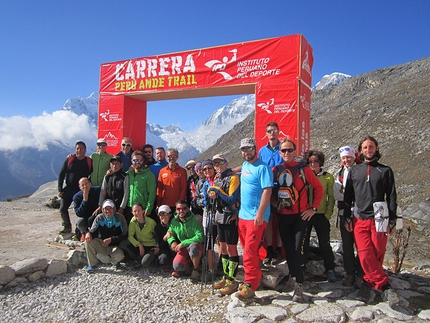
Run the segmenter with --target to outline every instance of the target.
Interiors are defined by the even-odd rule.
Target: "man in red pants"
[[[352,166],[349,173],[344,195],[345,209],[344,207],[345,227],[347,231],[353,232],[363,272],[363,282],[357,295],[358,299],[367,302],[370,297],[370,288],[374,287],[377,291],[382,291],[382,298],[388,302],[391,308],[398,306],[399,299],[396,293],[391,287],[388,277],[382,268],[388,236],[394,232],[397,218],[397,198],[393,171],[390,167],[383,165],[378,162],[381,156],[378,143],[373,137],[367,136],[360,141],[358,149],[363,163]],[[378,224],[379,212],[377,207],[383,205],[382,214],[388,214],[388,227],[380,229]],[[355,203],[354,217],[352,217],[351,210],[354,201]]]

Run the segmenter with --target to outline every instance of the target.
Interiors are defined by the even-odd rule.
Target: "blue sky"
[[[380,68],[413,61],[430,55],[430,26],[429,20],[430,1],[271,1],[196,1],[81,1],[46,1],[12,1],[0,0],[0,116],[5,122],[12,116],[34,117],[60,109],[68,98],[85,97],[99,90],[99,74],[100,64],[120,60],[181,51],[294,34],[303,34],[314,49],[313,85],[325,75],[334,72],[342,72],[353,76]],[[230,102],[233,97],[218,97],[202,99],[166,101],[149,104],[148,121],[164,125],[175,124],[186,130],[194,129],[218,108]]]

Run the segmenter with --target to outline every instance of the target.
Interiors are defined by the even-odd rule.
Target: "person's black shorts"
[[[218,237],[218,241],[220,242],[224,242],[227,244],[232,245],[236,245],[238,242],[238,227],[236,223],[236,221],[232,222],[234,223],[226,224],[219,224],[217,225]]]

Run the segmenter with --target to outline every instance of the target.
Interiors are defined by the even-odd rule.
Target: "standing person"
[[[201,222],[197,221],[195,215],[190,211],[185,200],[179,200],[176,204],[176,215],[171,222],[168,230],[171,234],[167,241],[172,249],[176,254],[173,261],[173,268],[172,277],[180,277],[182,272],[192,268],[191,279],[195,280],[199,278],[198,268],[199,266],[203,251],[203,230]]]
[[[144,216],[150,216],[153,209],[156,196],[156,182],[154,177],[147,166],[144,164],[143,153],[139,151],[134,151],[132,155],[132,169],[127,172],[129,183],[129,194],[128,205],[126,215],[127,223],[129,223],[132,217],[132,206],[135,204],[141,204],[144,209]]]
[[[133,150],[132,147],[132,141],[129,137],[124,137],[122,140],[121,147],[122,145],[122,149],[121,151],[117,153],[117,156],[121,157],[122,163],[123,161],[122,169],[125,173],[129,170],[132,165],[132,160],[131,162]]]
[[[272,193],[273,181],[272,173],[267,165],[257,158],[256,145],[255,140],[251,138],[246,138],[241,140],[240,150],[244,161],[240,181],[240,187],[241,205],[239,211],[239,219],[238,226],[240,242],[243,248],[244,283],[240,286],[236,296],[242,299],[247,299],[252,298],[255,294],[255,290],[259,287],[262,276],[262,272],[260,268],[260,261],[259,250],[263,245],[264,234],[270,215],[269,201]]]
[[[356,154],[355,149],[350,146],[342,146],[339,150],[342,166],[336,176],[334,186],[334,197],[337,202],[339,221],[340,222],[339,227],[342,241],[343,257],[343,264],[346,276],[342,282],[343,286],[354,286],[356,279],[356,275],[361,271],[360,266],[357,262],[355,257],[354,246],[355,244],[353,232],[347,231],[345,226],[344,207],[344,193],[348,177],[348,174],[351,168],[354,164],[356,160]]]
[[[399,304],[399,299],[396,293],[391,287],[388,276],[384,271],[382,266],[386,250],[386,245],[389,235],[395,232],[395,228],[397,217],[397,197],[394,176],[391,168],[378,162],[381,157],[378,142],[372,136],[366,136],[359,142],[358,151],[363,163],[352,166],[349,172],[344,195],[344,207],[345,226],[348,231],[354,233],[361,266],[363,270],[363,281],[357,296],[361,300],[367,302],[370,297],[370,286],[379,291],[383,291],[383,299],[388,300],[390,308],[394,308]],[[375,209],[377,201],[383,205],[384,213],[388,213],[389,223],[386,232],[378,232],[384,230],[377,230],[375,223],[375,214],[379,212]],[[352,216],[351,208],[355,205],[356,215]]]
[[[155,232],[156,222],[152,219],[144,215],[144,207],[138,203],[132,206],[133,217],[130,222],[128,229],[128,239],[121,241],[119,245],[120,247],[127,255],[131,260],[127,263],[127,267],[131,269],[138,267],[141,265],[145,268],[149,267],[156,257],[159,251],[159,247],[155,237]]]
[[[324,264],[327,274],[327,280],[330,282],[336,282],[336,277],[334,272],[335,264],[333,251],[330,244],[330,223],[329,221],[333,213],[334,205],[335,204],[333,191],[334,183],[334,179],[333,175],[327,172],[322,169],[325,160],[325,156],[323,152],[315,150],[311,150],[305,154],[304,158],[307,164],[315,174],[320,182],[324,190],[324,194],[315,215],[314,214],[308,222],[306,242],[306,246],[309,247],[309,244],[312,227],[314,227],[317,234],[320,249],[324,260]]]
[[[123,165],[121,157],[117,156],[113,156],[110,160],[110,168],[111,172],[104,177],[101,187],[101,193],[99,199],[100,207],[105,199],[110,199],[114,201],[117,212],[124,215],[128,203],[130,187],[129,184],[129,178],[127,174],[122,169],[122,165]]]
[[[156,163],[157,162],[154,158],[153,153],[154,149],[152,145],[150,144],[146,144],[143,148],[144,160],[144,164],[148,166]]]
[[[279,125],[275,122],[269,122],[266,126],[266,135],[268,139],[268,142],[265,146],[261,147],[258,154],[258,158],[267,164],[271,170],[276,165],[282,164],[283,160],[279,153],[280,146],[279,133]],[[263,261],[264,264],[276,264],[281,258],[282,243],[277,224],[276,213],[276,209],[271,205],[271,214],[266,231],[265,239],[268,253],[267,256]],[[276,240],[276,250],[273,249],[273,240]]]
[[[172,208],[172,212],[175,208],[175,203],[179,200],[185,200],[187,191],[187,177],[186,170],[176,163],[179,156],[178,150],[174,148],[169,148],[167,151],[168,165],[160,170],[158,178],[157,189],[157,205],[168,205]]]
[[[95,219],[90,229],[85,236],[85,248],[87,257],[88,265],[86,269],[89,273],[94,271],[98,267],[98,263],[101,258],[103,263],[111,263],[116,269],[120,266],[119,262],[124,258],[124,254],[119,245],[120,241],[127,239],[127,223],[123,215],[115,212],[115,206],[112,200],[105,200],[102,207],[102,214],[99,214]]]
[[[156,180],[157,182],[160,169],[165,167],[169,164],[168,163],[166,159],[166,154],[164,148],[160,146],[156,148],[155,153],[157,162],[155,164],[151,164],[149,167],[151,172],[153,173]]]
[[[278,222],[280,235],[286,252],[286,256],[290,273],[290,277],[295,277],[293,300],[295,302],[304,302],[303,292],[304,270],[306,256],[305,253],[305,240],[307,232],[307,224],[315,214],[323,196],[323,188],[312,170],[303,162],[299,163],[295,160],[296,148],[296,144],[288,138],[284,138],[281,142],[280,149],[280,153],[283,159],[283,163],[273,168],[273,177],[276,184],[274,198],[278,212]],[[308,192],[309,184],[313,190],[313,201],[310,205]]]
[[[195,214],[200,215],[202,216],[204,212],[204,206],[203,187],[205,180],[206,180],[203,171],[202,167],[202,163],[198,162],[200,163],[196,163],[194,167],[194,171],[197,175],[197,179],[195,183],[195,198],[191,199],[191,209]]]
[[[90,157],[92,159],[93,171],[90,176],[91,181],[92,185],[97,186],[101,186],[104,177],[109,168],[110,159],[114,156],[106,152],[107,146],[105,139],[101,138],[97,140],[97,151],[91,154]]]
[[[186,199],[189,206],[194,214],[202,215],[203,213],[203,209],[198,208],[196,203],[197,195],[197,191],[196,187],[199,180],[199,176],[195,170],[195,166],[197,162],[193,160],[189,160],[185,165],[185,169],[187,170],[189,175],[187,181],[187,195]]]
[[[223,273],[223,278],[218,282],[214,284],[214,289],[220,289],[221,295],[229,295],[236,291],[238,286],[236,279],[237,269],[239,265],[239,257],[237,248],[238,238],[238,230],[237,226],[238,216],[238,204],[240,189],[240,180],[238,175],[234,173],[228,165],[227,159],[223,155],[219,154],[213,157],[213,164],[217,172],[217,175],[213,186],[209,187],[209,198],[214,199],[215,209],[215,220],[217,228],[217,235],[219,243],[219,253],[222,261]]]
[[[60,213],[62,221],[63,229],[57,233],[62,234],[66,234],[72,232],[72,226],[69,214],[68,209],[72,202],[74,196],[79,190],[79,180],[84,177],[88,178],[93,170],[91,157],[85,156],[86,152],[86,145],[82,140],[75,143],[75,153],[67,157],[58,175],[58,195],[61,199],[60,204]],[[65,187],[63,187],[63,183],[65,180]]]
[[[73,196],[74,210],[77,217],[76,222],[76,227],[78,232],[76,232],[72,239],[78,241],[85,237],[85,234],[89,231],[89,227],[91,227],[95,217],[98,213],[99,208],[98,205],[100,193],[100,187],[92,187],[91,182],[88,178],[84,177],[79,180],[79,185],[80,191]]]

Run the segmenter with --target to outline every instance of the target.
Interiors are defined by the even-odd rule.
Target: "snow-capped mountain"
[[[98,100],[99,98],[98,93],[94,92],[88,97],[86,98],[77,97],[79,98],[71,98],[67,100],[61,110],[71,111],[79,115],[87,115],[92,123],[97,123],[98,117]]]
[[[352,76],[342,73],[336,72],[332,73],[333,74],[323,76],[321,80],[311,89],[314,90],[321,90],[333,85],[337,85],[343,82],[347,79],[351,77]]]

